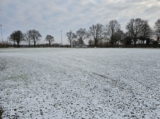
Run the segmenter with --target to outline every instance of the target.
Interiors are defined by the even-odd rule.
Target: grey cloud
[[[101,23],[105,25],[111,20],[114,19],[118,20],[121,24],[122,29],[125,30],[125,26],[131,18],[135,18],[139,17],[150,21],[151,25],[153,25],[155,21],[159,18],[159,13],[160,4],[159,0],[79,0],[66,0],[68,1],[62,0],[45,0],[47,1],[41,0],[18,0],[14,1],[8,0],[0,0],[0,24],[3,24],[5,28],[4,29],[4,37],[9,36],[12,31],[19,29],[25,32],[30,29],[35,29],[39,30],[42,34],[44,40],[45,35],[50,34],[56,37],[55,38],[56,42],[60,42],[60,30],[63,30],[63,37],[67,44],[67,40],[65,36],[65,32],[70,30],[74,31],[82,27],[88,29],[91,24]],[[10,7],[9,4],[13,4],[14,8]]]

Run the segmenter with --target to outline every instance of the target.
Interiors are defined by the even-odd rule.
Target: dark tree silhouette
[[[25,34],[24,32],[24,39],[27,43],[28,41],[29,48],[30,46],[31,39],[30,36],[29,32],[28,30]]]
[[[120,23],[119,25],[118,21],[114,20],[112,20],[108,23],[110,24],[106,26],[106,34],[109,36],[111,45],[114,45],[117,41],[116,34],[117,36],[116,32],[117,34],[119,30],[120,32]]]
[[[139,18],[135,19],[131,19],[129,23],[127,24],[126,28],[127,30],[130,35],[130,38],[131,36],[134,42],[134,46],[136,46],[137,39],[141,36],[141,32],[143,28],[144,20],[143,20]]]
[[[147,38],[146,41],[146,45],[149,45],[150,43],[150,38]]]
[[[78,45],[78,42],[75,40],[73,40],[72,43],[73,46]]]
[[[101,24],[95,24],[97,25],[92,25],[89,29],[89,36],[93,39],[95,44],[94,45],[96,48],[97,46],[99,41],[103,39],[103,34],[104,36],[103,29],[103,25]]]
[[[125,37],[125,33],[121,30],[120,29],[114,33],[114,43],[118,43],[119,46],[121,42],[122,44]]]
[[[127,35],[124,39],[124,44],[127,45],[131,45],[132,43],[132,37],[128,36]]]
[[[39,33],[39,31],[32,29],[34,30],[29,30],[29,36],[31,39],[31,41],[32,39],[34,43],[34,47],[36,47],[36,42],[41,39],[38,39],[43,36]]]
[[[88,33],[87,33],[86,29],[80,28],[77,32],[76,30],[76,35],[75,39],[76,37],[79,45],[83,45],[84,44],[84,40],[89,37]]]
[[[70,31],[66,33],[66,35],[68,38],[69,44],[70,42],[70,48],[72,44],[72,42],[76,37],[75,33],[73,33],[70,29]]]
[[[53,41],[54,43],[54,37],[50,35],[47,35],[45,39],[47,42],[48,40],[50,47]]]
[[[148,23],[149,22],[145,20],[144,19],[142,28],[140,32],[140,37],[139,38],[143,43],[144,45],[144,41],[148,39],[146,38],[150,38],[151,37],[153,32],[152,31],[152,30],[149,25]]]
[[[90,47],[94,46],[94,41],[90,39],[88,42],[88,44]]]
[[[20,42],[24,40],[24,37],[22,32],[18,30],[16,31],[15,31],[10,35],[9,39],[14,42],[14,47],[15,45],[15,41],[17,43],[17,47],[19,47]]]
[[[157,41],[159,41],[160,39],[160,19],[158,19],[155,23],[154,29],[155,27],[155,33],[157,37]]]

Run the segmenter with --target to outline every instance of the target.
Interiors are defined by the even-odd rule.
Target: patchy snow
[[[147,119],[160,119],[160,49],[103,49],[74,49],[42,48],[31,48],[25,49],[0,49],[0,106],[3,110],[2,119],[13,119],[17,118],[22,119],[93,119]]]

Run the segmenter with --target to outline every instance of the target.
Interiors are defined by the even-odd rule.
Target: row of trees
[[[84,44],[86,39],[88,39],[88,45],[97,47],[98,46],[103,46],[100,44],[108,44],[112,46],[115,45],[121,45],[119,44],[128,45],[134,44],[136,47],[137,40],[141,41],[141,44],[149,44],[150,40],[151,39],[153,35],[157,37],[157,41],[159,40],[160,36],[160,19],[158,19],[155,23],[154,30],[152,29],[151,28],[147,20],[143,20],[143,19],[138,18],[136,19],[132,19],[127,23],[126,27],[126,31],[125,34],[121,28],[120,22],[119,24],[118,21],[114,20],[112,20],[106,25],[99,24],[93,25],[87,30],[85,28],[81,28],[75,32],[75,33],[70,30],[70,31],[66,33],[70,46],[71,48],[71,45],[82,45]],[[25,33],[23,33],[19,30],[15,31],[9,36],[9,40],[12,41],[13,41],[15,47],[15,43],[19,48],[21,41],[25,41],[28,42],[29,47],[32,41],[34,43],[34,47],[36,47],[36,42],[39,41],[42,36],[39,32],[39,31],[32,29],[34,30],[30,30]],[[45,39],[49,44],[51,47],[52,42],[54,41],[54,37],[50,35],[47,35]]]
[[[121,25],[115,20],[111,20],[108,25],[104,26],[101,24],[91,25],[93,26],[89,27],[89,30],[84,29],[86,28],[81,28],[77,31],[75,33],[70,30],[70,31],[66,33],[70,46],[73,45],[83,45],[85,39],[90,39],[88,42],[88,44],[97,47],[99,44],[107,41],[110,45],[114,45],[119,44],[129,45],[133,43],[136,47],[136,44],[137,40],[140,40],[143,45],[145,40],[147,45],[149,42],[152,36],[155,35],[157,36],[157,41],[159,40],[160,36],[160,19],[158,19],[155,23],[154,30],[152,30],[147,20],[143,20],[139,18],[136,19],[132,19],[127,23],[126,28],[127,32],[125,34],[121,29]]]
[[[39,41],[42,36],[39,32],[39,31],[32,29],[34,30],[30,30],[25,33],[23,33],[19,30],[15,31],[9,36],[9,40],[14,42],[14,47],[16,43],[18,48],[20,46],[20,42],[23,41],[24,41],[28,42],[29,48],[32,41],[34,43],[34,47],[36,47],[36,42]],[[50,35],[47,35],[45,39],[49,44],[51,47],[51,43],[54,41],[54,37]]]

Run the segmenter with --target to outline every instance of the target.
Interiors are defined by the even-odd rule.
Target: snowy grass
[[[16,118],[23,119],[44,119],[110,119],[159,119],[160,117],[160,49],[102,49],[88,49],[42,48],[31,48],[25,49],[0,49],[0,106],[3,110],[2,119],[12,119]]]

